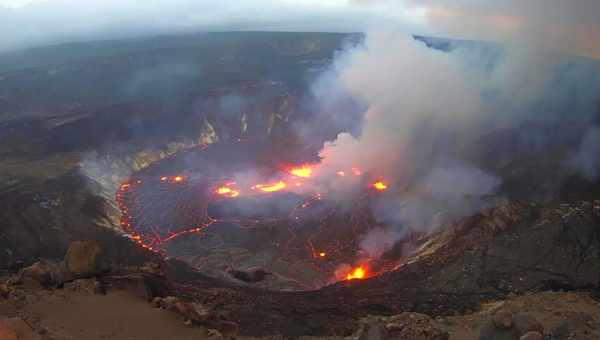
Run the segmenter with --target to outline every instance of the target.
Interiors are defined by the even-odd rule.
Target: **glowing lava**
[[[307,178],[311,177],[313,171],[311,167],[307,165],[303,165],[303,166],[296,168],[291,169],[290,172],[292,175],[296,176],[296,177]]]
[[[360,266],[355,268],[348,274],[347,273],[346,280],[363,279],[366,277],[366,270],[364,267]]]
[[[388,187],[384,182],[380,181],[373,183],[373,187],[377,190],[382,191],[384,191],[389,188]]]
[[[281,181],[279,181],[279,182],[271,184],[259,184],[252,187],[252,189],[256,189],[260,190],[264,192],[274,192],[279,191],[286,188],[287,186],[285,182]]]
[[[232,198],[238,197],[240,194],[240,192],[226,186],[222,186],[224,187],[219,187],[215,192],[219,195],[220,195]]]

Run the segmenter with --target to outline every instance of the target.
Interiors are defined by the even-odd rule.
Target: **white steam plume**
[[[600,85],[597,65],[541,48],[537,45],[527,46],[520,44],[493,46],[456,45],[448,51],[437,50],[410,36],[387,31],[367,33],[364,43],[338,56],[330,70],[324,74],[314,87],[315,95],[326,112],[335,114],[334,121],[345,121],[343,116],[355,114],[332,109],[342,94],[366,107],[360,133],[341,133],[334,142],[325,144],[321,154],[323,160],[319,173],[334,174],[341,169],[357,167],[374,177],[381,176],[392,184],[389,193],[375,207],[376,219],[392,228],[386,232],[376,231],[363,237],[362,248],[370,254],[380,254],[391,247],[395,241],[404,237],[408,228],[422,232],[430,232],[446,222],[472,214],[489,204],[487,197],[494,194],[501,183],[500,179],[473,164],[472,145],[489,132],[505,128],[512,129],[528,121],[561,122],[568,113],[571,121],[586,122],[597,112],[600,95],[589,90]],[[589,156],[598,148],[592,134],[581,145],[579,161],[572,163],[589,176],[595,174],[596,159]],[[542,148],[554,136],[532,136]]]

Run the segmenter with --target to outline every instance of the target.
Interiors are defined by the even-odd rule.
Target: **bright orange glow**
[[[220,195],[226,196],[232,198],[238,197],[240,195],[239,191],[237,191],[228,187],[224,186],[223,187],[219,187],[216,191],[217,194]]]
[[[256,185],[251,189],[258,189],[264,192],[274,192],[279,191],[283,189],[287,186],[283,181],[279,181],[279,182],[272,184],[260,184]]]
[[[362,279],[366,277],[366,270],[364,267],[360,266],[355,268],[351,271],[351,272],[347,274],[346,279],[349,280],[358,279]]]
[[[362,175],[362,171],[359,169],[355,167],[354,167],[350,170],[352,170],[353,175],[357,176],[361,176]]]
[[[373,186],[376,190],[383,191],[387,189],[388,187],[384,182],[380,181],[373,183]]]
[[[184,177],[182,176],[176,176],[172,179],[176,182],[182,182],[184,179]]]
[[[319,255],[321,257],[325,257],[326,255],[326,253],[324,252],[320,252]]]
[[[311,167],[307,165],[303,165],[303,166],[296,168],[291,169],[290,172],[293,175],[297,177],[307,178],[311,177],[312,173],[312,169]]]

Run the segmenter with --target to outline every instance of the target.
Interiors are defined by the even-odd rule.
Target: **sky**
[[[600,1],[596,0],[225,0],[148,0],[144,1],[126,0],[0,0],[0,51],[65,42],[187,32],[245,30],[363,32],[384,27],[411,33],[480,40],[534,42],[547,47],[565,50],[571,53],[595,57],[600,56]]]
[[[346,0],[219,0],[147,0],[142,2],[133,0],[0,0],[0,31],[8,34],[0,34],[0,51],[53,43],[84,40],[106,39],[158,34],[173,34],[189,32],[242,30],[307,31],[348,32],[363,32],[370,26],[381,24],[399,26],[411,31],[416,30],[419,21],[423,19],[417,11],[399,8],[391,12],[384,11],[378,6],[365,6],[354,4]]]

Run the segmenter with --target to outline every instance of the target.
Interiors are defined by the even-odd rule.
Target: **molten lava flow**
[[[384,191],[389,188],[388,187],[385,183],[381,181],[378,181],[374,183],[373,186],[376,190],[383,191]]]
[[[216,192],[219,196],[220,195],[232,198],[238,197],[240,194],[240,192],[226,186],[221,187],[217,188]]]
[[[306,178],[312,177],[311,176],[313,171],[311,167],[307,165],[303,165],[303,166],[296,168],[292,168],[290,171],[291,174],[297,177]]]
[[[256,189],[260,190],[264,192],[274,192],[279,191],[283,189],[287,186],[285,182],[281,181],[278,182],[273,184],[259,184],[252,187],[252,189]]]
[[[360,266],[355,268],[348,274],[347,273],[346,280],[363,279],[366,277],[366,268]]]

